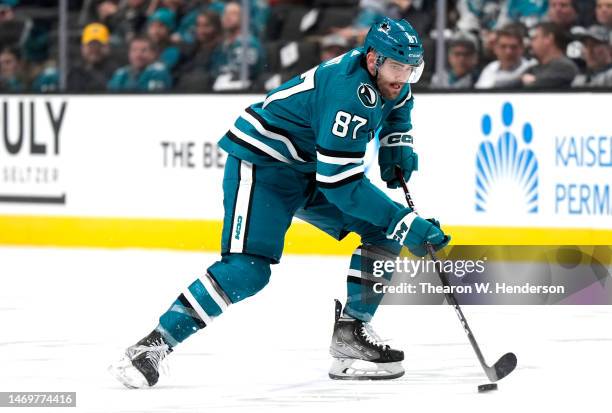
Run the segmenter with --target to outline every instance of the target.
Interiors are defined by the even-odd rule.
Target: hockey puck
[[[486,383],[488,384],[479,385],[478,387],[478,391],[479,393],[486,392],[499,389],[496,383]]]

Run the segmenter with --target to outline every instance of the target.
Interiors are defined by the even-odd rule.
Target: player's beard
[[[377,85],[379,90],[384,98],[388,100],[395,100],[399,95],[405,83],[398,82],[394,82],[386,81],[378,77],[377,81]]]

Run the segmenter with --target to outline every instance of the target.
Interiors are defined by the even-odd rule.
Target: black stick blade
[[[496,375],[496,380],[500,380],[508,375],[516,368],[517,364],[517,356],[513,353],[506,353],[495,363],[494,367]]]

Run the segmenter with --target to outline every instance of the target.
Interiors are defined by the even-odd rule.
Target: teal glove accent
[[[387,238],[392,239],[405,246],[416,256],[423,257],[427,255],[427,250],[424,243],[429,242],[433,247],[436,252],[449,244],[451,237],[447,235],[441,230],[439,222],[434,219],[424,219],[420,217],[409,208],[405,208],[397,213],[387,231]]]
[[[395,172],[396,166],[402,170],[404,181],[408,182],[412,173],[418,169],[418,156],[414,151],[412,145],[413,139],[411,135],[405,134],[390,134],[380,140],[380,147],[378,159],[380,170],[382,180],[386,182],[388,188],[394,189],[400,187],[400,183],[397,178]]]

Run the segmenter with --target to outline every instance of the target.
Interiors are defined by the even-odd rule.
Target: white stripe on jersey
[[[234,126],[230,127],[230,131],[240,139],[252,145],[274,158],[285,163],[291,163],[291,161],[279,152],[260,141],[248,135],[240,130]]]
[[[333,157],[329,156],[321,154],[322,153],[317,152],[317,160],[329,164],[342,165],[346,165],[354,163],[357,164],[361,163],[363,160],[363,158],[353,158]]]
[[[240,116],[249,123],[261,134],[268,138],[284,143],[293,158],[301,162],[307,162],[299,156],[294,146],[290,140],[286,137],[280,134],[267,130],[257,119],[247,112],[246,111]]]
[[[316,175],[316,179],[318,182],[329,183],[334,183],[342,180],[357,174],[364,172],[364,165],[359,165],[352,168],[335,175],[329,176],[322,175],[318,173]]]
[[[311,69],[303,73],[300,78],[304,81],[296,85],[269,95],[264,101],[262,107],[265,109],[270,103],[275,101],[284,99],[296,94],[310,90],[315,88],[315,73],[319,66],[316,66]]]
[[[397,109],[403,107],[406,103],[412,96],[411,89],[409,89],[409,93],[408,94],[404,100],[393,107],[393,109]]]

